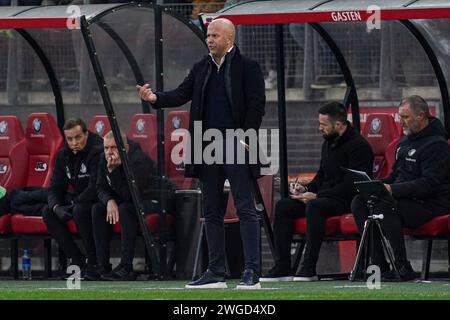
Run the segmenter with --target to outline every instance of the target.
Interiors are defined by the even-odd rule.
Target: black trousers
[[[398,199],[396,202],[396,210],[394,211],[387,209],[382,212],[384,217],[380,222],[384,232],[389,241],[394,253],[396,264],[401,265],[407,261],[404,239],[402,232],[402,227],[412,228],[416,228],[434,218],[445,213],[444,211],[432,210],[422,202],[417,201],[410,199]],[[351,208],[358,228],[361,233],[364,228],[364,223],[370,213],[365,200],[359,195],[352,200]],[[375,251],[374,255],[375,263],[381,266],[387,266],[378,233],[374,233],[376,237],[374,245]],[[381,210],[377,207],[377,214]]]
[[[135,244],[137,236],[139,224],[137,219],[137,215],[133,204],[129,202],[118,203],[119,211],[119,221],[121,225],[121,264],[130,267],[132,267],[133,260],[135,252]],[[106,221],[106,207],[101,203],[96,203],[92,208],[92,222],[98,262],[99,266],[107,267],[110,263],[110,244],[112,233],[112,225]],[[157,208],[149,201],[142,200],[143,206],[145,212],[154,212]]]
[[[225,274],[225,252],[224,229],[224,215],[226,211],[222,203],[224,182],[227,177],[229,181],[234,202],[240,221],[240,233],[243,245],[245,264],[245,269],[251,269],[260,275],[260,227],[254,202],[253,185],[253,179],[250,172],[249,166],[244,164],[214,164],[210,165],[202,165],[200,176],[200,181],[202,182],[203,202],[206,236],[208,247],[209,264],[208,269],[217,274]]]
[[[67,222],[60,220],[57,215],[46,206],[43,208],[43,218],[51,235],[56,241],[66,255],[72,259],[72,263],[81,266],[85,266],[85,256],[78,247],[75,242],[74,239],[67,226]],[[77,226],[78,232],[82,239],[83,244],[87,257],[87,262],[93,265],[97,264],[95,244],[93,236],[91,211],[92,203],[76,203],[72,210],[73,218]]]
[[[275,261],[278,266],[286,270],[290,270],[291,266],[291,244],[293,236],[293,230],[294,220],[306,216],[307,222],[306,239],[307,237],[306,249],[303,263],[315,268],[319,255],[320,249],[325,232],[325,224],[326,218],[343,214],[350,211],[349,205],[344,202],[329,198],[319,198],[311,201],[306,204],[297,200],[289,198],[285,198],[277,202],[275,209],[275,213],[273,225],[274,230],[275,250],[276,257]]]
[[[8,197],[6,196],[4,196],[4,197],[0,199],[0,216],[10,213],[10,202]]]

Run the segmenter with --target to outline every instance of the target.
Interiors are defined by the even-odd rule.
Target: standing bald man
[[[223,220],[226,209],[221,205],[225,178],[229,180],[238,215],[240,219],[240,229],[245,259],[245,268],[237,289],[259,289],[260,261],[260,228],[254,202],[252,183],[253,179],[261,176],[259,163],[245,163],[237,164],[236,158],[230,159],[224,155],[235,152],[240,146],[238,137],[225,138],[226,129],[259,130],[265,110],[265,93],[263,76],[259,65],[254,61],[242,55],[234,43],[235,29],[231,21],[224,19],[217,19],[208,25],[206,40],[210,53],[194,65],[186,78],[175,90],[164,92],[153,92],[148,84],[137,87],[141,99],[150,102],[154,108],[164,108],[177,107],[191,101],[189,129],[192,141],[191,146],[201,143],[204,132],[209,129],[219,130],[223,138],[223,155],[219,156],[216,152],[216,162],[207,165],[204,158],[200,163],[185,162],[186,177],[198,177],[202,184],[204,216],[209,255],[209,263],[208,268],[199,279],[188,284],[186,288],[226,288],[225,275],[225,253]],[[202,125],[202,131],[194,133],[194,123]],[[251,144],[249,148],[257,148]]]

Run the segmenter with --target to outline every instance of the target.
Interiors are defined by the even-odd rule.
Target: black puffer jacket
[[[89,132],[88,140],[84,149],[75,154],[66,146],[60,151],[57,156],[49,190],[48,203],[50,208],[53,208],[56,204],[61,205],[65,205],[68,186],[72,186],[71,196],[75,203],[81,202],[88,203],[97,201],[95,188],[97,177],[99,156],[103,149],[103,139],[95,133]]]
[[[19,189],[13,189],[10,193],[9,197],[10,203],[10,208],[11,212],[15,213],[19,212],[29,216],[41,216],[42,214],[43,207],[47,205],[48,197],[48,189],[41,187],[30,186]]]
[[[450,157],[450,148],[447,142],[445,129],[438,119],[433,118],[427,127],[415,134],[403,138],[398,144],[396,150],[396,160],[394,164],[392,173],[383,182],[391,184],[394,198],[411,198],[425,202],[431,209],[445,212],[450,210],[450,175],[444,171],[449,166],[446,163]]]
[[[348,127],[343,135],[331,141],[325,140],[322,146],[321,159],[320,167],[314,179],[306,186],[308,190],[317,193],[318,198],[332,198],[346,202],[349,204],[357,192],[351,177],[344,172],[343,167],[366,172],[370,176],[372,173],[374,156],[371,148],[368,142],[348,123]]]

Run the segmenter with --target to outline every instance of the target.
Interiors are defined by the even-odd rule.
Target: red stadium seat
[[[11,214],[7,214],[0,216],[0,235],[5,235],[11,233],[12,229],[11,228]]]
[[[48,187],[50,184],[50,179],[52,175],[55,161],[58,151],[64,146],[64,140],[59,128],[51,115],[47,113],[34,113],[29,115],[26,130],[26,148],[28,152],[28,174],[26,182],[26,186],[37,186]]]
[[[154,160],[157,161],[157,127],[156,116],[153,114],[135,114],[132,118],[130,124],[127,137],[132,140],[138,143],[143,151]]]
[[[340,216],[333,216],[335,217],[330,217],[326,219],[325,230],[325,235],[328,236],[339,234],[340,230]],[[294,233],[297,234],[306,234],[307,224],[307,219],[305,218],[299,218],[294,221]]]
[[[57,154],[64,144],[64,140],[59,128],[51,115],[47,113],[33,113],[28,116],[25,137],[23,145],[17,153],[11,152],[12,173],[15,177],[17,171],[13,165],[19,166],[24,172],[23,182],[20,183],[20,187],[31,186],[49,187]],[[34,237],[36,236],[44,240],[44,245],[46,256],[44,260],[44,266],[46,277],[51,277],[51,239],[48,234],[48,231],[42,217],[36,216],[26,216],[20,213],[16,213],[10,216],[11,231],[16,235],[12,240],[11,255],[13,278],[18,279],[18,239],[29,236]],[[17,145],[22,146],[21,142]]]
[[[171,154],[174,148],[181,140],[172,141],[171,139],[172,135],[180,139],[186,134],[189,127],[189,111],[172,111],[168,113],[165,124],[165,152],[166,172],[168,177],[177,184],[178,188],[183,189],[191,189],[193,184],[193,179],[189,178],[185,178],[185,171],[184,164],[175,164],[171,159]],[[184,129],[184,131],[178,130],[176,129]],[[183,156],[180,152],[179,157]]]
[[[23,157],[26,151],[25,146],[25,137],[23,129],[19,119],[15,116],[0,116],[0,185],[4,187],[9,191],[15,188],[24,186],[26,182],[27,157]]]
[[[13,230],[17,233],[19,233],[15,230],[20,230],[20,233],[24,234],[37,234],[48,235],[49,233],[46,225],[41,216],[26,216],[22,214],[13,214],[11,221]],[[68,230],[73,234],[77,234],[77,229],[74,219],[67,222]]]
[[[88,125],[88,130],[97,134],[101,137],[103,138],[105,134],[111,130],[111,127],[107,116],[105,115],[97,115],[93,116]]]
[[[28,157],[28,169],[27,173],[26,186],[32,186],[49,187],[57,154],[62,147],[64,143],[63,137],[56,123],[50,114],[46,113],[34,113],[29,115],[27,123],[27,127],[25,137],[26,153],[25,158]],[[31,216],[25,216],[21,214],[14,214],[11,219],[12,230],[16,233],[23,234],[48,234],[47,228],[41,217]]]
[[[348,213],[343,215],[340,217],[340,229],[343,235],[352,235],[359,234],[359,231],[352,213]]]
[[[67,226],[69,230],[72,234],[76,234],[78,233],[75,221],[73,219],[67,222]]]
[[[394,140],[398,139],[400,136],[397,126],[393,117],[389,114],[383,114],[369,114],[367,118],[367,122],[362,132],[362,136],[368,141],[371,146],[375,156],[374,162],[373,173],[374,179],[385,177],[388,173],[390,169],[387,164],[385,157],[385,151],[387,146]]]
[[[436,217],[424,224],[414,229],[408,228],[404,228],[402,232],[406,235],[415,236],[420,236],[435,237],[449,233],[448,222],[449,217],[450,219],[450,214]]]
[[[39,234],[48,235],[49,233],[45,223],[41,216],[26,216],[19,213],[12,216],[11,221],[12,228],[15,233],[24,234]]]
[[[440,216],[433,219],[419,227],[414,229],[408,228],[404,228],[403,231],[404,235],[419,236],[438,236],[447,233],[449,229],[447,225],[447,219],[450,215],[446,215],[444,216]],[[340,223],[341,232],[346,235],[357,234],[359,233],[353,214],[349,213],[341,216]]]

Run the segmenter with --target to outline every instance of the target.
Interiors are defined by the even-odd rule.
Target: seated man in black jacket
[[[97,186],[97,191],[100,202],[94,205],[92,210],[94,234],[99,265],[98,274],[92,279],[115,280],[129,281],[136,279],[136,275],[133,271],[133,262],[138,226],[137,215],[132,200],[125,174],[112,131],[104,135],[104,155],[100,159]],[[142,151],[137,143],[129,140],[125,145],[130,167],[133,171],[141,200],[144,208],[144,212],[151,212],[158,209],[155,200],[154,191],[152,185],[152,179],[155,175],[155,162]],[[117,267],[110,271],[109,252],[110,241],[112,230],[112,225],[120,221],[121,227],[121,261]],[[127,140],[126,136],[122,135],[124,144]]]
[[[399,107],[399,113],[405,137],[397,144],[395,162],[392,169],[392,173],[383,181],[395,200],[394,208],[390,206],[375,206],[375,210],[384,215],[384,219],[380,220],[383,229],[392,247],[396,265],[399,271],[401,280],[406,281],[414,278],[415,274],[406,256],[406,251],[402,231],[402,227],[415,228],[440,215],[450,213],[450,176],[448,172],[448,163],[450,156],[450,148],[447,143],[445,129],[438,119],[431,117],[428,106],[424,99],[419,96],[411,96],[402,100]],[[369,214],[369,209],[362,197],[358,194],[352,202],[352,211],[359,229],[362,233],[365,221]],[[382,272],[382,276],[387,280],[396,280],[394,272],[384,273],[389,267],[385,259],[380,242],[376,241],[374,257]]]
[[[353,182],[340,167],[344,167],[366,172],[369,176],[372,171],[374,158],[372,150],[368,143],[351,125],[347,120],[347,110],[340,102],[331,102],[319,108],[319,129],[325,140],[322,146],[320,167],[315,177],[310,183],[303,185],[299,184],[295,186],[291,185],[291,197],[280,200],[276,205],[273,225],[274,233],[276,258],[274,267],[259,281],[310,281],[317,280],[316,267],[320,249],[325,230],[325,221],[327,217],[340,215],[350,211],[350,204],[356,192]],[[301,269],[294,277],[291,268],[291,252],[292,232],[294,219],[307,216],[306,249]]]
[[[66,142],[66,146],[60,151],[57,156],[48,194],[48,206],[43,208],[43,218],[50,233],[56,240],[66,255],[71,258],[71,263],[84,269],[86,263],[86,258],[76,244],[67,226],[67,221],[73,218],[83,242],[86,251],[88,263],[86,271],[94,270],[96,263],[95,246],[92,231],[91,207],[97,200],[96,189],[96,181],[99,157],[102,151],[102,139],[96,134],[88,131],[85,123],[80,119],[70,119],[65,123],[63,130]],[[67,191],[70,185],[71,190]]]

